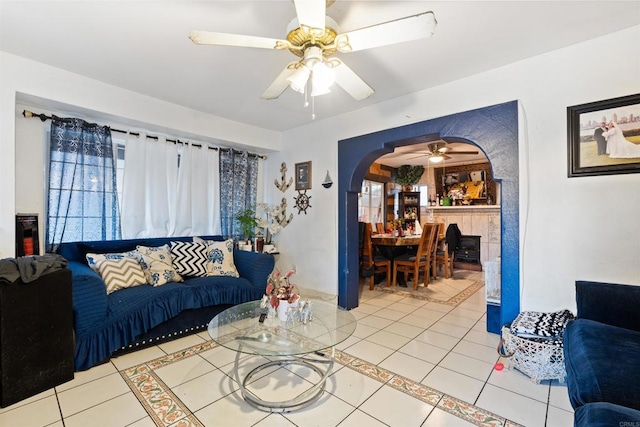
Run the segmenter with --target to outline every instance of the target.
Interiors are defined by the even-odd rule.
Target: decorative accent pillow
[[[137,260],[129,257],[125,257],[118,259],[106,259],[98,263],[98,271],[105,282],[108,294],[124,288],[146,284],[145,275]]]
[[[164,245],[159,247],[153,247],[137,246],[138,254],[138,260],[144,272],[147,283],[156,286],[160,286],[170,282],[181,282],[184,280],[174,268],[172,264],[172,259],[169,245]]]
[[[178,273],[185,276],[207,277],[208,250],[207,245],[200,243],[190,242],[170,241],[172,260],[173,266]]]
[[[138,251],[136,250],[126,252],[122,253],[107,253],[103,254],[89,253],[86,254],[86,259],[89,267],[94,271],[99,273],[98,266],[99,263],[105,260],[117,260],[125,258],[130,258],[137,259],[138,255]]]
[[[234,264],[233,251],[233,240],[231,239],[224,241],[206,241],[198,237],[194,237],[194,242],[205,243],[208,248],[207,276],[223,276],[238,277],[240,276]]]
[[[568,321],[575,318],[573,314],[568,310],[563,310],[551,313],[546,313],[530,311],[520,312],[511,325],[511,332],[515,335],[522,337],[529,337],[533,338],[540,337],[556,337],[561,336]]]

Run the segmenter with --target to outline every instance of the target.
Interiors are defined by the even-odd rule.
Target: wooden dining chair
[[[391,261],[381,255],[376,254],[374,251],[371,237],[372,235],[372,223],[365,223],[364,227],[363,245],[361,261],[362,259],[362,267],[366,269],[373,267],[374,271],[369,278],[369,286],[370,290],[374,290],[374,282],[375,274],[386,273],[386,286],[390,286],[391,282]]]
[[[376,230],[378,234],[384,234],[385,232],[384,226],[383,223],[376,223]]]
[[[438,274],[437,263],[436,261],[437,257],[437,253],[440,247],[441,242],[445,240],[440,237],[444,235],[444,223],[435,223],[436,227],[436,231],[433,237],[432,246],[431,245],[432,250],[432,254],[431,259],[432,262],[431,267],[431,277],[437,280]]]
[[[455,252],[449,253],[448,244],[445,241],[443,250],[438,252],[436,256],[436,264],[438,268],[441,267],[444,269],[444,276],[446,279],[453,278],[454,274],[454,264]]]
[[[429,271],[432,266],[433,240],[437,230],[436,224],[432,223],[427,223],[423,225],[422,234],[416,255],[407,254],[402,255],[394,259],[393,270],[394,268],[393,281],[393,286],[396,287],[397,273],[404,273],[405,282],[407,282],[409,273],[413,275],[413,289],[417,291],[420,268],[424,269],[424,279],[425,287],[428,286],[430,275]]]
[[[454,263],[455,253],[454,251],[450,251],[447,242],[443,239],[436,252],[435,258],[435,262],[436,268],[443,268],[444,274],[445,279],[453,278],[454,274]],[[441,232],[444,233],[444,225],[445,224],[441,223],[442,228]]]

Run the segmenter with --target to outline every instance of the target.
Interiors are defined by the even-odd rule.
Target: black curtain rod
[[[43,122],[50,120],[54,117],[46,115],[42,113],[35,113],[28,110],[23,110],[22,115],[26,118],[39,118]],[[109,127],[111,131],[120,133],[129,134],[139,137],[141,133],[122,130]],[[222,148],[207,146],[208,149],[216,150],[231,151],[238,154],[243,153],[243,151],[230,148]],[[171,142],[175,144],[186,144],[187,142],[182,141],[178,140],[166,139],[167,142]],[[268,158],[264,155],[253,153],[248,153],[248,155],[257,157],[261,159],[265,159]],[[146,137],[151,139],[158,140],[159,138],[158,136],[150,135],[146,135]],[[201,148],[203,144],[194,144],[190,144],[195,147]],[[61,120],[69,120],[71,119],[65,118],[61,118]],[[92,123],[94,125],[98,124]]]

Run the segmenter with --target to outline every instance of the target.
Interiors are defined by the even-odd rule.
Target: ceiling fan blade
[[[412,157],[408,157],[407,160],[410,160],[422,157],[429,157],[432,155],[430,154],[423,154],[416,156]]]
[[[271,49],[280,49],[289,45],[289,41],[276,39],[244,35],[202,31],[191,31],[189,37],[193,43],[203,45],[209,45],[232,46]]]
[[[438,159],[450,160],[451,158],[451,157],[441,153],[437,153],[430,156],[430,161],[434,162],[433,163],[439,162],[442,160],[435,160]]]
[[[272,83],[263,93],[260,98],[266,100],[270,100],[278,98],[289,86],[289,81],[287,80],[290,76],[294,74],[296,70],[300,65],[300,61],[295,61],[288,64],[285,68]]]
[[[325,23],[326,5],[325,0],[294,0],[298,20],[299,24],[314,28],[321,29],[323,32],[325,28]]]
[[[363,28],[342,34],[338,35],[335,42],[338,49],[342,52],[349,52],[372,48],[414,40],[429,37],[433,34],[437,23],[433,12],[427,12]]]
[[[476,155],[480,153],[477,151],[448,151],[445,153],[450,154],[461,154]]]
[[[335,82],[354,98],[357,100],[361,100],[365,99],[373,94],[374,90],[346,65],[342,61],[337,58],[332,58],[330,63],[335,71]]]

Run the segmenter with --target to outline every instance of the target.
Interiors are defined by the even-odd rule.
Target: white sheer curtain
[[[144,133],[140,133],[139,138],[129,134],[125,148],[125,162],[121,221],[122,237],[126,238],[170,236],[174,229],[176,210],[178,173],[178,148],[176,144],[169,142],[163,137],[158,137],[158,141],[147,138]]]
[[[179,236],[216,234],[220,234],[220,192],[219,155],[217,150],[210,149],[205,145],[201,147],[185,144],[181,149],[180,167],[178,181],[176,219],[174,235]]]
[[[220,194],[219,155],[217,150],[210,149],[205,145],[199,147],[188,144],[174,144],[161,137],[156,141],[148,138],[143,133],[138,139],[130,134],[125,147],[125,163],[121,222],[122,238],[177,236],[220,234]],[[178,155],[180,155],[180,165],[178,168]]]

